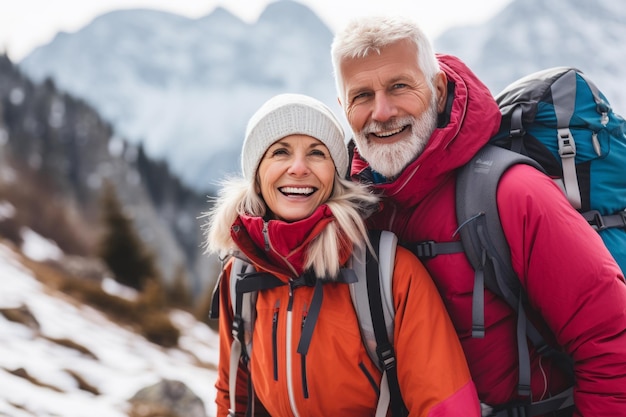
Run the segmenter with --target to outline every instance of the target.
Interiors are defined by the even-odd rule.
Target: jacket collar
[[[294,278],[304,273],[305,256],[308,245],[331,222],[335,219],[328,205],[322,205],[308,218],[294,222],[287,222],[280,220],[266,220],[261,217],[255,217],[243,215],[239,216],[231,229],[231,236],[238,247],[251,261],[267,271]]]

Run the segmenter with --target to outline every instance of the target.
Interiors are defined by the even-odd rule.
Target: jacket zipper
[[[364,363],[360,361],[359,366],[359,367],[369,382],[371,386],[377,397],[380,395],[380,389],[378,384],[373,376],[367,369]]]
[[[290,279],[289,284],[289,297],[286,315],[286,323],[285,340],[286,344],[285,348],[287,385],[287,389],[290,406],[294,417],[301,417],[296,406],[293,378],[293,359],[292,355],[293,321],[293,279]],[[264,220],[262,232],[266,251],[270,251],[273,250],[268,230],[269,226],[268,222]],[[282,260],[289,268],[293,272],[294,276],[297,275],[295,269],[288,260],[281,256]],[[277,367],[275,370],[275,375],[277,378]],[[278,254],[275,250],[274,252]]]
[[[263,226],[262,232],[264,241],[264,248],[266,252],[272,251],[279,256],[286,266],[287,266],[294,276],[298,275],[295,268],[292,265],[286,258],[279,253],[273,249],[269,235],[269,230],[268,232],[269,225],[268,221],[264,221]]]
[[[300,416],[296,406],[293,379],[293,360],[292,353],[293,323],[293,280],[290,280],[289,285],[289,300],[287,310],[286,339],[286,362],[287,384],[288,396],[292,412],[294,417],[298,417]]]
[[[278,319],[280,303],[278,299],[275,305],[272,320],[272,341],[273,363],[273,370],[274,380],[278,382],[278,365],[277,342],[277,337]]]
[[[306,364],[306,353],[301,356],[301,367],[302,383],[304,398],[307,399],[309,398],[308,385],[307,379]],[[301,335],[307,318],[308,313],[306,303],[303,309],[302,316],[302,320],[301,324],[300,333]]]

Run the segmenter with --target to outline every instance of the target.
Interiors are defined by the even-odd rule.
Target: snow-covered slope
[[[15,417],[45,417],[52,416],[75,417],[128,417],[129,399],[141,389],[165,379],[181,381],[203,400],[207,416],[215,416],[214,391],[217,357],[217,334],[205,325],[197,322],[188,314],[177,310],[170,318],[181,329],[180,348],[165,349],[149,342],[135,333],[112,322],[101,313],[48,288],[34,278],[33,273],[23,265],[19,258],[23,255],[0,242],[0,310],[25,306],[39,325],[27,326],[0,316],[0,415]],[[23,250],[27,257],[38,260],[57,257],[61,254],[55,245],[33,233],[24,233],[25,241]],[[65,344],[59,344],[54,340],[69,340],[87,350],[82,352]],[[97,391],[97,395],[79,387],[77,376]],[[122,288],[110,281],[104,281],[108,291],[119,293]],[[39,381],[39,385],[32,382],[20,375],[27,375]]]

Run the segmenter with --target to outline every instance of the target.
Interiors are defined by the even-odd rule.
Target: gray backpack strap
[[[503,298],[517,313],[517,335],[519,370],[518,393],[527,398],[530,394],[530,360],[526,337],[530,340],[538,351],[547,356],[551,356],[564,371],[573,377],[571,360],[548,346],[542,336],[527,318],[524,309],[525,296],[518,278],[511,264],[509,246],[501,226],[496,197],[498,183],[502,175],[513,165],[523,163],[543,171],[536,161],[519,154],[493,145],[487,145],[476,154],[474,158],[460,170],[457,177],[456,196],[457,219],[459,224],[459,231],[467,257],[475,271],[475,278],[472,308],[472,333],[474,337],[484,337],[484,287]],[[528,409],[538,409],[562,406],[562,402],[548,401],[550,405],[546,403],[536,403],[522,406]]]
[[[253,265],[247,261],[235,257],[231,270],[229,285],[229,292],[233,313],[233,322],[232,327],[233,341],[231,345],[229,388],[230,407],[229,416],[235,416],[236,376],[241,358],[246,363],[250,360],[252,353],[252,343],[253,329],[256,317],[256,303],[258,291],[272,289],[286,284],[271,273],[257,272]],[[251,376],[248,380],[248,406],[247,415],[254,415],[254,391],[252,387],[252,380]]]
[[[530,395],[530,359],[526,341],[527,323],[523,308],[523,298],[520,283],[512,267],[510,260],[510,250],[502,229],[496,201],[496,192],[499,181],[504,172],[515,164],[524,163],[542,170],[534,160],[511,151],[491,145],[487,145],[477,153],[473,159],[461,169],[457,177],[456,193],[457,216],[459,230],[466,254],[475,271],[475,277],[472,307],[472,336],[477,337],[484,337],[484,285],[500,296],[518,313],[518,329],[517,333],[519,362],[519,394],[526,397]]]
[[[576,152],[576,147],[575,140],[569,128],[569,125],[575,109],[577,84],[576,71],[573,69],[565,73],[552,84],[550,88],[556,117],[558,150],[561,160],[563,175],[563,186],[568,199],[574,208],[579,209],[582,207],[581,198],[575,164]]]
[[[367,286],[366,273],[367,254],[368,248],[360,246],[355,248],[352,257],[348,266],[353,269],[358,279],[356,282],[349,284],[350,292],[361,330],[362,339],[369,355],[373,362],[383,371],[379,364],[376,349],[377,345],[374,335],[374,326],[372,322],[370,303]],[[385,324],[390,342],[393,343],[393,330],[395,313],[392,290],[392,280],[397,238],[392,232],[382,231],[379,247],[375,248],[378,254],[380,277],[380,286]]]
[[[373,259],[366,247],[356,247],[349,265],[355,272],[358,280],[350,285],[350,292],[359,323],[363,342],[370,357],[382,373],[379,399],[376,413],[376,417],[385,417],[390,406],[392,411],[392,416],[399,416],[404,415],[404,404],[402,400],[397,379],[395,352],[393,348],[393,336],[395,312],[393,300],[392,282],[397,242],[396,234],[386,231],[370,231],[370,238],[378,259]]]
[[[237,283],[247,274],[255,271],[253,265],[235,256],[231,267],[229,283],[229,293],[233,310],[233,341],[231,345],[229,376],[229,397],[230,403],[229,416],[235,416],[236,396],[236,385],[239,362],[242,356],[249,358],[251,354],[252,344],[252,329],[255,317],[254,317],[257,292],[251,292],[237,295]]]
[[[239,302],[241,305],[241,312],[237,312],[237,284],[246,274],[255,272],[254,266],[248,262],[239,258],[235,258],[232,265],[231,270],[229,283],[230,287],[229,293],[233,310],[233,317],[240,315],[243,325],[243,329],[233,329],[233,332],[238,331],[243,331],[241,339],[245,342],[245,346],[242,352],[250,355],[252,346],[251,336],[255,318],[257,291],[242,293]]]
[[[587,77],[583,73],[572,68],[553,83],[550,88],[557,122],[558,149],[562,164],[563,174],[563,187],[569,201],[575,209],[580,210],[582,206],[581,197],[575,165],[576,149],[575,140],[568,126],[574,113],[576,102],[577,76],[583,78],[590,90],[596,104],[596,109],[600,117],[600,123],[605,127],[609,121],[610,105],[603,99],[597,86]],[[600,157],[598,140],[595,134],[592,138],[596,151]]]
[[[471,161],[461,168],[457,176],[456,195],[457,218],[459,230],[465,253],[476,273],[473,307],[473,336],[478,337],[484,336],[484,318],[482,297],[484,285],[507,301],[515,309],[518,303],[519,281],[511,265],[509,247],[502,230],[496,200],[497,187],[502,174],[512,166],[521,163],[531,165],[543,171],[537,162],[520,154],[492,145],[487,145],[476,154]],[[492,267],[495,271],[485,270]]]

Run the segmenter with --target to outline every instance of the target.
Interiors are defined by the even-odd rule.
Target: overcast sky
[[[96,16],[115,9],[128,8],[146,8],[163,10],[194,18],[200,17],[209,13],[217,6],[223,6],[247,22],[253,22],[258,16],[267,4],[276,0],[21,0],[0,0],[0,51],[7,51],[13,61],[19,61],[34,48],[50,42],[58,31],[74,32],[87,24]],[[482,0],[478,2],[463,0],[441,0],[437,1],[413,0],[377,0],[370,2],[359,0],[296,0],[312,8],[329,26],[334,31],[352,17],[364,14],[377,13],[398,13],[416,16],[429,36],[434,37],[450,26],[479,23],[489,18],[513,0]]]

